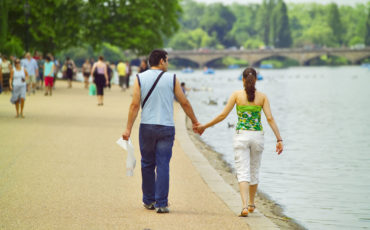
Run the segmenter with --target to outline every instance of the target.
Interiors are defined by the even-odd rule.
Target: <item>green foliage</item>
[[[8,37],[8,39],[2,47],[2,53],[15,55],[15,56],[19,57],[23,55],[24,51],[23,50],[23,44],[21,40],[17,37],[13,36]]]
[[[234,15],[231,10],[220,3],[215,3],[217,4],[212,4],[207,7],[203,16],[200,23],[203,30],[205,30],[209,35],[213,36],[215,35],[219,42],[223,45],[227,47],[235,45],[234,39],[230,36],[226,36],[231,29],[236,19]]]
[[[289,21],[287,13],[287,9],[285,3],[281,0],[279,0],[279,1],[274,10],[274,23],[275,21],[274,28],[274,32],[273,43],[275,47],[282,48],[286,48],[291,46],[292,42],[291,34],[289,25]]]
[[[341,21],[341,19],[337,5],[334,3],[333,3],[329,5],[328,20],[328,24],[330,28],[331,28],[333,32],[334,38],[337,44],[341,45],[342,43],[343,29]]]
[[[234,46],[255,49],[265,46],[284,47],[337,47],[342,45],[349,46],[356,42],[362,43],[357,37],[369,37],[365,33],[367,11],[363,4],[359,4],[355,6],[348,6],[344,5],[339,8],[334,4],[330,5],[325,5],[313,3],[297,4],[290,4],[286,6],[283,0],[265,0],[260,4],[252,4],[244,5],[235,3],[231,5],[213,4],[206,5],[198,3],[193,0],[184,0],[182,4],[183,10],[183,14],[180,19],[181,27],[181,31],[168,41],[167,45],[175,49],[193,49],[196,47],[189,37],[188,32],[200,27],[211,37],[216,38],[217,42],[225,47]],[[230,11],[234,16],[230,16]],[[335,21],[340,23],[333,23]],[[207,46],[213,48],[213,46]]]
[[[234,4],[230,7],[235,16],[236,20],[231,30],[228,34],[228,36],[233,36],[236,42],[237,42],[237,46],[244,46],[246,48],[257,48],[261,45],[264,43],[259,41],[257,46],[250,47],[249,45],[244,45],[250,41],[259,40],[258,31],[254,22],[258,12],[260,6],[256,4],[244,5]]]
[[[72,47],[61,52],[57,56],[57,58],[63,62],[68,57],[70,57],[75,62],[77,66],[81,66],[85,62],[86,58],[92,58],[96,61],[100,55],[104,56],[104,59],[112,63],[116,63],[120,61],[120,60],[124,60],[124,61],[128,60],[128,56],[125,55],[123,50],[120,48],[116,46],[107,43],[103,43],[100,47],[99,50],[94,50],[91,46],[87,45],[83,45],[78,47]]]
[[[345,65],[349,64],[349,61],[343,57],[331,56],[323,55],[318,58],[311,60],[310,63],[312,65],[329,65],[334,66]]]
[[[206,8],[205,4],[198,3],[192,0],[183,0],[181,5],[183,10],[183,12],[185,12],[179,20],[180,24],[185,28],[189,30],[195,30],[195,29],[199,28],[200,22],[202,18]]]
[[[106,42],[120,47],[124,49],[133,51],[138,54],[147,54],[151,49],[161,47],[165,38],[171,36],[179,27],[178,21],[181,11],[179,0],[143,0],[137,1],[117,0],[29,0],[29,17],[26,17],[24,6],[24,2],[20,0],[0,0],[0,16],[1,30],[0,41],[9,40],[9,36],[14,36],[21,40],[24,45],[29,44],[30,51],[40,50],[44,53],[56,53],[70,47],[79,46],[85,44],[90,44],[96,49],[101,48],[103,43]],[[6,42],[1,42],[0,52],[3,49],[3,45]],[[25,33],[29,27],[29,36]]]
[[[290,59],[278,58],[270,58],[272,59],[263,60],[261,63],[261,65],[271,64],[274,68],[285,68],[293,66],[299,66],[299,65],[298,61]]]
[[[369,8],[367,17],[366,26],[365,41],[366,46],[370,46],[370,6]]]
[[[222,63],[226,66],[232,65],[247,66],[248,66],[248,62],[245,60],[235,58],[231,57],[226,57],[222,59]]]
[[[248,39],[243,45],[244,48],[249,49],[257,49],[263,47],[264,44],[262,40],[258,39]]]
[[[169,44],[170,47],[175,47],[175,49],[184,50],[197,49],[206,47],[211,48],[217,48],[219,44],[218,43],[217,39],[214,37],[210,37],[205,31],[200,28],[194,30],[185,32],[178,33],[172,38],[170,43]]]

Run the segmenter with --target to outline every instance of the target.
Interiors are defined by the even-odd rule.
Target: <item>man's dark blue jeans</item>
[[[175,129],[173,126],[169,126],[145,124],[141,124],[139,131],[139,139],[141,155],[142,186],[143,196],[143,201],[146,205],[155,202],[155,207],[168,207],[169,178],[169,165],[172,154],[172,150],[175,133]]]

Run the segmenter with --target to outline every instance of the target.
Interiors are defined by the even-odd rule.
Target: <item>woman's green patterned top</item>
[[[249,105],[237,105],[236,110],[237,108],[238,121],[237,125],[236,130],[242,130],[257,131],[261,131],[263,130],[261,120],[261,111],[262,107],[261,106]]]

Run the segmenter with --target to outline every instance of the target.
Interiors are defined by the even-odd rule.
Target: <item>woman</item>
[[[74,61],[69,58],[71,57],[67,57],[65,64],[66,68],[66,75],[68,82],[68,88],[72,88],[72,83],[74,72],[75,68],[76,69]]]
[[[279,155],[283,150],[283,143],[277,125],[274,120],[270,108],[269,100],[266,95],[256,90],[255,85],[257,78],[257,72],[252,68],[248,68],[243,71],[243,80],[244,90],[235,91],[230,98],[222,113],[216,117],[209,123],[197,127],[199,133],[203,133],[205,129],[214,125],[225,119],[236,103],[238,119],[233,145],[235,154],[235,165],[243,207],[240,216],[247,217],[249,212],[253,212],[255,208],[254,200],[259,180],[258,178],[262,152],[264,147],[264,136],[261,121],[261,110],[263,110],[268,122],[274,133],[277,140],[276,151]]]
[[[94,83],[96,84],[97,92],[98,107],[99,106],[103,106],[103,100],[104,90],[104,86],[109,84],[107,68],[107,66],[104,62],[103,60],[104,60],[103,56],[99,56],[98,62],[94,63],[91,73],[94,79]]]
[[[21,66],[19,58],[15,60],[15,65],[14,69],[10,72],[9,84],[10,88],[12,91],[11,103],[15,104],[16,110],[16,118],[20,117],[19,116],[19,103],[21,108],[20,113],[21,118],[24,118],[23,111],[26,93],[26,82],[28,79],[28,74],[26,70]]]
[[[3,55],[2,58],[2,62],[0,66],[0,86],[4,92],[8,92],[9,90],[10,84],[9,86],[9,81],[12,68],[12,66],[10,62],[7,58],[7,56]]]
[[[90,74],[91,72],[91,65],[88,58],[87,60],[86,58],[85,62],[82,67],[82,70],[84,78],[84,83],[86,90],[88,87]]]

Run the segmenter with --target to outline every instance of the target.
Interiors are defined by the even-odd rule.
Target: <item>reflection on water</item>
[[[261,178],[260,189],[266,193],[283,207],[285,214],[295,219],[309,229],[370,229],[370,150],[370,71],[360,67],[298,67],[280,70],[260,70],[264,80],[257,83],[257,88],[268,95],[274,116],[280,129],[286,149],[280,157],[274,151],[276,140],[264,117],[263,122],[265,133],[265,149],[261,169]],[[216,71],[215,75],[205,75],[200,71],[196,71],[192,74],[178,74],[181,81],[186,82],[187,86],[198,90],[190,92],[189,97],[200,122],[207,122],[223,110],[224,105],[232,91],[243,88],[238,78],[242,70],[222,70]],[[222,153],[226,161],[233,165],[232,139],[234,132],[234,128],[228,128],[228,123],[235,124],[237,118],[235,108],[223,122],[208,130],[202,136],[203,140],[214,147],[216,151]]]

